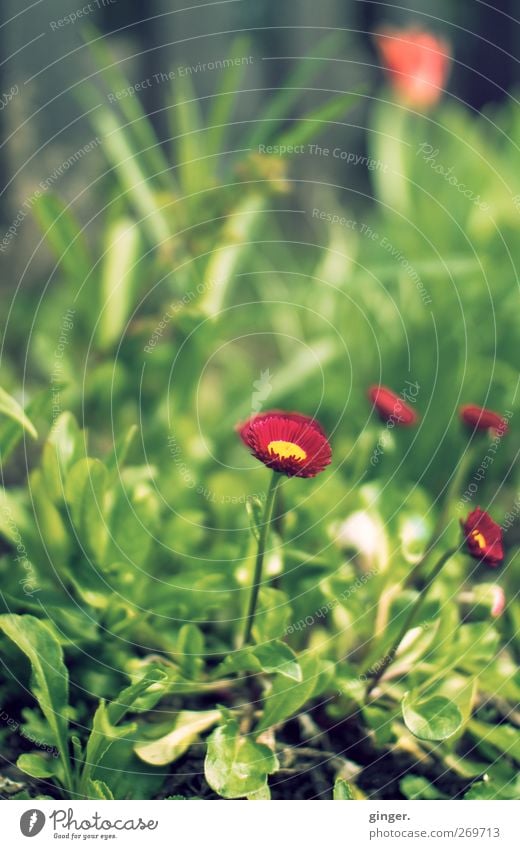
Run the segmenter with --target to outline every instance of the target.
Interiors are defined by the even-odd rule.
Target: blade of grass
[[[223,149],[229,124],[231,120],[237,97],[240,93],[240,84],[244,74],[244,65],[232,65],[224,71],[221,88],[214,96],[214,102],[209,112],[208,119],[208,128],[207,145],[210,152],[217,154]],[[234,40],[231,46],[230,54],[236,57],[249,56],[250,39],[242,36]]]
[[[39,197],[35,202],[33,208],[35,218],[50,248],[66,274],[81,283],[89,276],[92,264],[80,226],[69,208],[56,194],[48,193]]]
[[[191,81],[187,76],[174,81],[175,91],[175,103],[171,113],[177,133],[173,133],[176,145],[176,160],[178,164],[179,182],[184,193],[189,195],[193,195],[208,188],[212,183],[207,156],[205,133],[205,124],[200,110],[198,98]]]
[[[297,62],[277,93],[272,97],[268,106],[264,112],[259,118],[258,123],[246,141],[245,146],[254,147],[264,140],[266,136],[265,124],[276,120],[283,122],[286,118],[289,110],[298,98],[301,92],[305,92],[307,84],[315,77],[317,70],[315,62],[321,58],[327,58],[340,43],[343,33],[339,32],[333,32],[318,42],[314,50]]]
[[[129,95],[117,101],[120,109],[129,125],[140,151],[140,158],[149,171],[151,176],[155,176],[166,190],[175,191],[175,183],[170,166],[163,152],[150,119],[143,110],[139,99],[135,94]],[[130,89],[131,85],[128,79],[121,70],[118,63],[104,43],[104,38],[93,25],[88,24],[84,26],[85,37],[84,41],[95,62],[99,74],[104,81],[109,92],[113,93]]]
[[[208,316],[216,317],[224,304],[225,298],[238,264],[249,247],[249,241],[254,227],[264,207],[265,199],[261,195],[253,194],[238,204],[228,217],[223,227],[215,249],[208,262],[204,277],[204,295],[199,303],[201,308]]]
[[[107,349],[118,340],[124,329],[133,306],[139,267],[140,247],[140,233],[134,220],[126,217],[114,222],[109,229],[107,236],[107,245],[101,275],[101,292],[99,307],[98,342],[102,349]]]
[[[165,216],[147,177],[141,166],[138,155],[133,148],[131,137],[126,129],[121,126],[115,114],[102,105],[90,112],[90,120],[98,134],[102,139],[102,148],[106,157],[113,167],[119,180],[129,199],[142,221],[140,223],[153,245],[164,249],[171,236],[169,220]],[[91,108],[97,91],[92,87],[88,88],[84,87],[80,98]]]
[[[309,140],[318,137],[330,122],[339,123],[338,119],[349,111],[360,96],[360,92],[349,92],[330,99],[324,104],[297,119],[293,119],[293,126],[275,139],[274,144],[287,147],[304,144]]]

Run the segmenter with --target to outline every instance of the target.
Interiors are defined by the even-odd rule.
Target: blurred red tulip
[[[376,43],[383,63],[388,73],[397,96],[411,107],[418,108],[427,108],[435,104],[440,98],[448,76],[451,58],[450,46],[445,40],[430,33],[416,28],[402,29],[387,28],[376,35]]]
[[[469,404],[464,406],[460,410],[460,417],[463,423],[470,429],[483,430],[491,430],[503,436],[508,430],[508,424],[507,420],[497,413],[489,409],[477,405]]]

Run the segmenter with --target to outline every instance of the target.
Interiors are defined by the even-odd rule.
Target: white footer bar
[[[282,849],[289,846],[306,849],[368,849],[441,847],[516,849],[520,846],[520,829],[515,821],[520,813],[518,802],[486,801],[425,801],[399,802],[345,801],[341,803],[324,801],[227,802],[221,801],[115,801],[105,802],[5,801],[2,805],[1,846],[40,849],[52,846],[113,846],[117,849],[140,846],[181,849]]]

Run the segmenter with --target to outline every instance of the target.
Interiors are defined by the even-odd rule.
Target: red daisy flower
[[[289,413],[274,410],[255,415],[237,427],[237,431],[241,439],[255,457],[275,471],[288,476],[313,477],[322,471],[331,461],[331,448],[323,429],[316,420],[297,413]]]
[[[393,86],[398,96],[411,107],[426,108],[435,104],[439,99],[447,79],[450,63],[450,46],[445,40],[437,37],[430,33],[415,28],[405,29],[397,29],[387,28],[376,36],[376,44]]]
[[[489,409],[470,404],[460,408],[460,418],[467,427],[478,430],[492,430],[503,436],[508,430],[508,424],[507,420],[497,413]]]
[[[504,559],[502,527],[495,523],[486,511],[476,508],[462,524],[467,550],[470,555],[492,567],[498,567]]]
[[[382,421],[387,423],[391,421],[401,426],[412,426],[418,421],[418,417],[414,410],[407,404],[395,393],[390,389],[384,386],[374,386],[369,387],[368,395]]]

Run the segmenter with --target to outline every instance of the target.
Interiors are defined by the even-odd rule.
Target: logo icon
[[[20,830],[25,837],[33,837],[40,833],[44,826],[46,817],[43,812],[37,809],[32,809],[23,813],[20,819]]]

